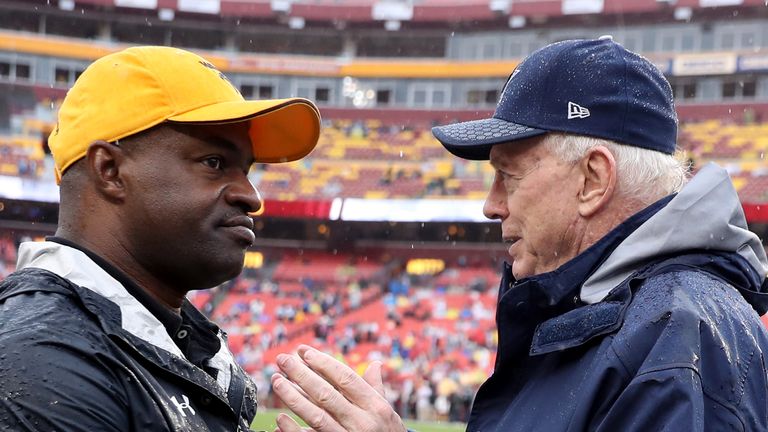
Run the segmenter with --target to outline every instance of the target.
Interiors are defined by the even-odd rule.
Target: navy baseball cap
[[[645,58],[627,50],[607,36],[592,40],[571,40],[554,43],[532,53],[518,65],[508,79],[492,118],[434,127],[431,132],[451,153],[462,158],[474,160],[487,160],[493,145],[529,138],[551,132],[561,132],[596,137],[670,154],[675,153],[678,123],[670,85],[659,70]]]

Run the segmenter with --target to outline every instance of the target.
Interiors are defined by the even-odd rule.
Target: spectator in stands
[[[133,431],[197,431],[248,430],[256,411],[256,392],[250,377],[236,364],[221,331],[186,300],[187,291],[212,288],[242,271],[245,252],[255,239],[249,214],[261,208],[259,195],[246,176],[252,163],[297,160],[312,150],[320,134],[317,108],[305,99],[246,101],[216,67],[193,53],[169,47],[134,47],[98,59],[81,75],[61,106],[57,126],[49,139],[61,192],[59,223],[56,235],[44,242],[21,245],[17,271],[0,284],[0,356],[2,362],[0,430]]]
[[[503,239],[508,246],[510,264],[505,265],[497,309],[499,340],[495,371],[476,394],[467,429],[471,431],[589,431],[662,430],[673,431],[768,430],[768,334],[758,317],[768,309],[768,260],[757,236],[748,231],[740,203],[726,172],[715,165],[706,166],[687,183],[685,169],[675,158],[677,123],[670,86],[657,68],[605,36],[596,40],[562,41],[539,50],[520,63],[507,81],[493,118],[433,128],[433,133],[452,154],[468,159],[489,160],[496,173],[483,209],[487,217],[500,220]],[[317,431],[401,431],[406,428],[381,394],[382,382],[375,362],[361,378],[333,358],[309,347],[300,347],[298,356],[282,355],[276,361],[284,374],[271,377],[276,394]],[[300,430],[288,416],[280,415],[277,422],[281,432]],[[289,380],[307,393],[303,396]]]

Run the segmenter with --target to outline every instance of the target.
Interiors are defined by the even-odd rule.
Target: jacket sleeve
[[[631,432],[636,431],[664,431],[675,432],[680,431],[703,432],[712,428],[711,422],[705,429],[705,417],[712,421],[711,414],[707,415],[706,410],[719,411],[717,430],[744,431],[744,426],[738,418],[725,407],[704,395],[700,378],[696,371],[687,367],[674,367],[649,372],[636,376],[616,399],[595,429],[602,432],[615,431]]]
[[[103,355],[97,354],[82,335],[67,335],[58,331],[53,335],[48,331],[35,336],[35,332],[25,328],[17,337],[6,335],[0,337],[0,347],[4,357],[0,362],[0,429],[19,431],[124,431],[130,429],[129,407],[119,378]]]
[[[611,345],[615,359],[626,375],[626,380],[606,397],[607,402],[593,418],[592,428],[603,431],[639,431],[643,430],[676,431],[739,431],[768,430],[768,378],[764,353],[768,344],[768,335],[754,310],[741,297],[738,291],[721,280],[703,272],[686,270],[659,274],[648,279],[636,293],[623,327],[615,336]]]

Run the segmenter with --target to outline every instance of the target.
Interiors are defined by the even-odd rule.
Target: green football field
[[[406,421],[407,427],[418,432],[464,432],[466,427],[464,424],[450,423]],[[252,429],[259,431],[264,431],[273,432],[276,426],[275,419],[278,413],[284,412],[280,410],[268,410],[259,408],[258,412],[252,425]]]

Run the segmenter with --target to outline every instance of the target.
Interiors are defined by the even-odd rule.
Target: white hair
[[[543,142],[558,158],[567,163],[576,163],[584,157],[589,150],[597,146],[603,146],[611,152],[616,160],[617,166],[617,187],[618,193],[627,198],[637,200],[646,205],[650,204],[663,197],[680,191],[689,178],[690,165],[682,160],[682,155],[670,155],[648,149],[617,143],[613,141],[592,137],[560,133],[547,133]]]

